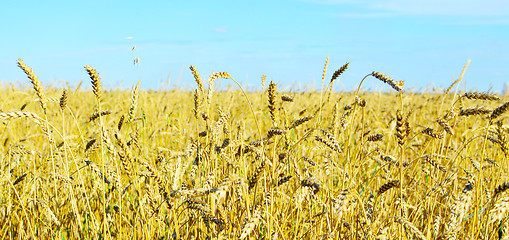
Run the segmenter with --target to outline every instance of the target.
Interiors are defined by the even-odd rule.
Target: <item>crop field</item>
[[[268,77],[260,76],[261,90],[246,92],[227,71],[214,73],[202,79],[198,66],[189,67],[196,83],[196,90],[143,91],[136,83],[131,91],[102,89],[100,70],[87,65],[81,73],[92,80],[73,88],[48,87],[37,78],[37,73],[19,58],[18,65],[26,74],[30,88],[17,89],[11,85],[2,86],[0,108],[0,239],[509,239],[507,219],[509,212],[509,170],[506,157],[509,152],[508,97],[492,93],[459,90],[468,63],[448,88],[428,93],[418,93],[405,90],[403,81],[392,80],[390,73],[370,72],[364,78],[340,80],[358,82],[358,88],[348,92],[334,92],[332,87],[348,69],[348,63],[330,71],[325,63],[320,91],[285,92]],[[387,92],[365,92],[361,86],[368,81],[389,87]],[[235,86],[227,91],[216,89],[218,81]]]

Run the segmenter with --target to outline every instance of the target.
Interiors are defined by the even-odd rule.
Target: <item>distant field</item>
[[[202,80],[197,69],[191,67],[198,87],[193,91],[140,91],[136,85],[131,91],[102,91],[100,74],[87,64],[86,71],[91,77],[92,90],[43,88],[35,73],[19,59],[19,66],[26,74],[34,89],[25,91],[7,87],[1,90],[0,179],[0,238],[91,239],[336,239],[508,239],[507,231],[509,175],[507,156],[509,150],[508,97],[489,93],[456,91],[461,75],[449,89],[427,94],[406,92],[402,83],[376,71],[367,75],[364,81],[378,81],[391,87],[391,93],[340,92],[330,92],[331,87],[348,65],[328,74],[325,67],[322,91],[312,93],[280,92],[277,85],[262,78],[262,91],[245,93],[239,88],[229,91],[214,92],[213,84],[220,80],[234,85],[234,77],[225,72],[215,73]]]

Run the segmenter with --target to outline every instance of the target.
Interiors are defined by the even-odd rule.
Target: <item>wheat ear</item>
[[[198,88],[201,93],[204,93],[204,89],[203,82],[201,76],[198,72],[195,66],[191,65],[190,68],[191,71],[193,75]]]
[[[95,95],[97,100],[100,102],[101,96],[101,90],[102,92],[101,85],[101,78],[99,78],[99,76],[98,72],[89,65],[86,65],[85,68],[91,79],[93,90],[94,95]]]
[[[493,111],[490,117],[491,119],[495,119],[496,118],[500,115],[504,113],[509,107],[509,102],[507,102],[505,103],[494,110]]]
[[[385,83],[389,84],[394,90],[398,91],[402,91],[402,90],[404,86],[404,81],[394,81],[394,80],[383,73],[382,73],[374,71],[370,74],[374,77],[380,80]]]
[[[499,97],[492,93],[476,92],[468,92],[461,96],[473,100],[477,100],[475,99],[491,101],[495,100],[499,100]]]
[[[50,124],[45,120],[38,116],[37,114],[29,112],[16,111],[14,112],[8,112],[0,113],[0,120],[8,120],[18,118],[28,118],[33,120],[41,128],[43,132],[47,137],[50,143],[54,142],[53,136],[52,136],[49,128]]]
[[[417,239],[425,240],[426,238],[422,232],[413,224],[410,222],[405,218],[401,218],[397,221],[404,225],[405,230]]]
[[[330,81],[331,83],[335,81],[334,80],[338,78],[340,75],[346,71],[349,65],[349,62],[346,63],[333,73],[333,74]]]
[[[482,115],[489,114],[493,112],[493,110],[482,107],[475,107],[473,108],[468,108],[460,110],[461,111],[457,114],[460,116],[480,115]]]
[[[24,63],[22,59],[18,59],[17,62],[19,67],[23,70],[30,80],[39,99],[41,104],[41,106],[46,113],[46,97],[43,90],[42,85],[32,68],[31,68]]]
[[[135,113],[137,105],[139,92],[139,82],[133,87],[131,99],[131,103],[128,114],[128,122],[130,122],[133,120]]]
[[[495,198],[500,194],[508,189],[509,189],[509,182],[505,182],[496,187],[494,191],[493,198]]]
[[[379,196],[386,192],[387,191],[392,188],[399,187],[400,185],[400,181],[398,180],[392,180],[388,182],[380,187],[377,192],[377,196]]]
[[[240,239],[244,239],[248,237],[258,225],[262,216],[260,215],[263,213],[255,208],[253,215],[251,217],[242,230],[240,237]]]
[[[276,90],[277,86],[272,80],[269,84],[267,92],[268,92],[268,105],[270,116],[274,124],[275,124],[276,100]]]
[[[68,93],[67,89],[64,89],[62,93],[62,95],[60,99],[59,100],[59,104],[61,109],[64,110],[67,105],[68,99]]]
[[[491,219],[490,222],[498,222],[508,215],[507,214],[509,211],[509,198],[505,197],[503,198],[501,198],[494,206],[492,210],[490,210]]]

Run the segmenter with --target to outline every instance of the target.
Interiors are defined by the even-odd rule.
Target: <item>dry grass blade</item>
[[[463,79],[461,78],[457,78],[459,79],[454,80],[452,84],[444,91],[444,94],[448,94],[453,87]]]

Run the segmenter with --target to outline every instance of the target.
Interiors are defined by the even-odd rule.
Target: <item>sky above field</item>
[[[195,65],[205,81],[213,71],[226,71],[249,89],[260,88],[260,78],[263,73],[286,90],[320,89],[325,58],[330,57],[326,81],[330,80],[330,75],[347,61],[351,65],[335,85],[335,90],[352,91],[366,74],[376,71],[382,72],[395,79],[405,81],[405,89],[421,91],[447,87],[459,76],[464,65],[471,60],[460,89],[486,91],[501,91],[509,81],[509,0],[430,0],[424,1],[388,0],[214,1],[90,1],[1,1],[0,6],[0,81],[4,83],[16,82],[29,83],[23,72],[17,67],[16,59],[21,58],[34,70],[44,84],[64,86],[67,81],[72,87],[84,80],[84,86],[90,86],[84,65],[89,64],[99,72],[107,88],[128,88],[139,80],[143,88],[177,87],[191,89],[196,86],[188,66]],[[371,77],[362,86],[367,90],[388,90],[391,88]],[[219,79],[218,85],[224,88],[233,82]],[[139,62],[134,65],[134,58],[139,58]]]

